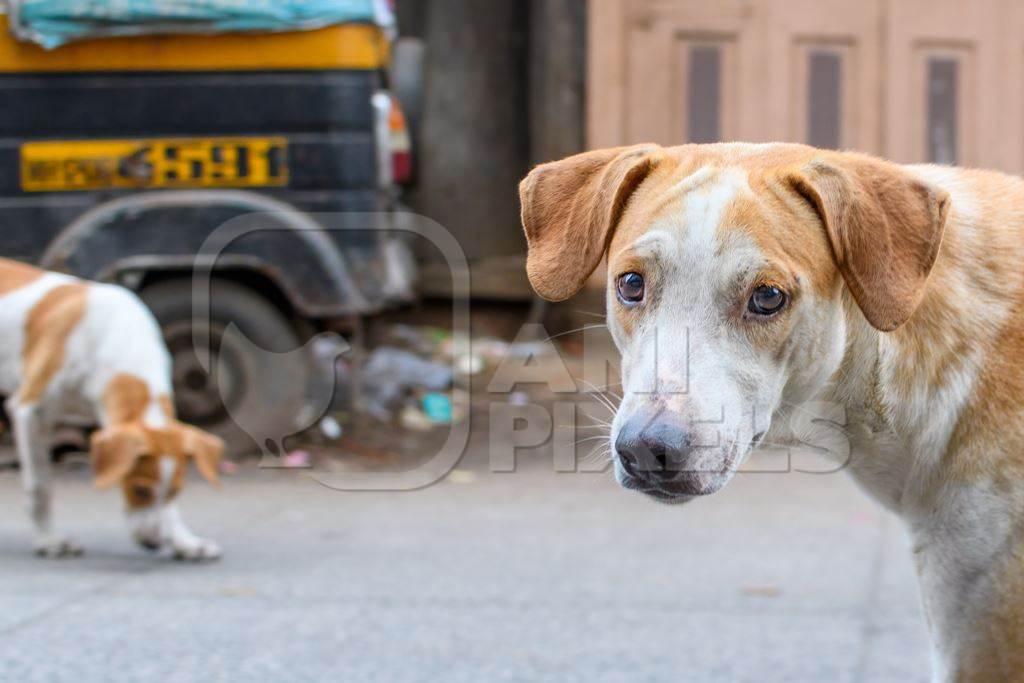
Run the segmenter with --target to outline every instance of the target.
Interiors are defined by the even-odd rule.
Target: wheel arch
[[[219,227],[232,219],[247,216],[263,221],[257,229],[230,243],[215,258],[212,275],[270,285],[279,304],[286,301],[288,310],[311,319],[373,312],[375,308],[356,285],[341,249],[317,221],[285,202],[252,192],[236,190],[185,190],[137,193],[114,199],[91,209],[69,224],[46,249],[39,262],[45,268],[68,272],[90,279],[119,280],[132,273],[141,274],[141,279],[169,277],[176,273],[190,273],[207,238]]]

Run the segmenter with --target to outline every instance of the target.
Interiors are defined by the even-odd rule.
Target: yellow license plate
[[[61,141],[30,142],[21,145],[21,186],[25,192],[99,190],[108,189],[264,187],[287,185],[288,180],[287,139],[282,137],[241,137],[237,138],[187,138],[131,140]]]

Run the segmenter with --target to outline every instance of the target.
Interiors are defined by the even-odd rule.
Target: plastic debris
[[[434,327],[418,327],[405,324],[395,324],[388,329],[387,340],[392,344],[409,349],[423,356],[428,357],[439,355],[446,355],[445,350],[450,343],[451,335],[445,330]]]
[[[415,431],[428,431],[434,428],[435,424],[430,419],[422,410],[415,406],[407,406],[401,411],[400,421],[403,428]]]
[[[486,359],[495,362],[499,362],[509,353],[509,343],[498,339],[485,338],[483,339],[473,339],[473,348],[474,352],[478,353]]]
[[[394,16],[384,5],[368,0],[215,0],[170,2],[155,0],[8,0],[7,8],[11,16],[11,28],[21,40],[30,40],[51,49],[72,41],[94,38],[175,33],[201,33],[206,34],[243,31],[252,32],[310,30],[335,24],[351,22],[374,23],[386,29],[394,26]]]
[[[309,451],[301,450],[295,450],[287,454],[283,459],[282,465],[286,468],[291,468],[298,469],[311,467],[312,457]]]
[[[423,396],[422,403],[423,410],[428,419],[432,422],[442,424],[448,424],[452,422],[453,416],[453,410],[451,398],[445,394],[435,392],[431,392]]]
[[[457,358],[455,363],[457,372],[461,375],[472,376],[479,374],[484,370],[485,366],[484,358],[480,355],[472,354],[467,354]]]
[[[336,440],[342,437],[343,431],[341,424],[333,417],[329,415],[321,419],[318,426],[324,437],[331,440]]]
[[[363,370],[361,384],[363,388],[364,406],[368,413],[383,421],[389,420],[397,407],[408,394],[417,389],[435,392],[444,391],[451,386],[453,379],[452,369],[444,364],[424,359],[409,351],[392,347],[379,347],[372,353]]]

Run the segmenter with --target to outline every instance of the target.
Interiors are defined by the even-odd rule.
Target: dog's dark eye
[[[772,285],[759,285],[755,290],[748,302],[747,309],[750,313],[762,316],[767,316],[772,315],[780,311],[786,303],[787,299],[787,295],[780,289]]]
[[[645,290],[644,280],[643,276],[635,272],[629,272],[619,276],[617,280],[617,293],[620,300],[626,305],[634,305],[643,301]]]

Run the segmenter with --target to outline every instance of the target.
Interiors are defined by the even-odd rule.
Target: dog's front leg
[[[34,546],[37,554],[47,557],[79,556],[84,550],[69,539],[55,534],[52,529],[52,489],[50,455],[39,404],[19,404],[15,399],[7,402],[7,410],[12,423],[12,429],[18,455],[22,480],[27,502],[28,511],[35,528]]]
[[[221,553],[219,546],[215,541],[198,537],[188,528],[183,519],[176,503],[172,502],[164,506],[162,513],[162,533],[173,550],[175,558],[191,560],[206,560],[219,558]]]

